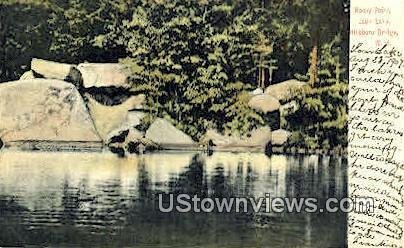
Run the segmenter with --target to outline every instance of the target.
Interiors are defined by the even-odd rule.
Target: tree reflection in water
[[[346,245],[346,214],[314,213],[284,213],[280,214],[252,213],[219,213],[215,210],[211,213],[161,213],[158,209],[158,194],[164,193],[197,195],[202,198],[209,197],[227,198],[232,197],[263,197],[267,192],[273,197],[318,197],[322,202],[328,197],[344,197],[347,193],[346,159],[338,157],[298,156],[280,156],[266,157],[260,154],[250,154],[216,153],[212,155],[180,153],[181,154],[154,154],[122,159],[101,156],[96,159],[92,157],[83,159],[77,158],[75,154],[65,154],[63,160],[59,161],[51,154],[20,154],[20,160],[7,159],[7,154],[0,159],[0,181],[0,223],[2,230],[0,237],[0,245],[5,246],[32,244],[36,245],[95,246],[133,247],[149,245],[153,247],[180,245],[184,247],[215,247],[229,245],[235,247],[340,247]],[[68,161],[69,157],[73,162],[61,168],[56,162]],[[15,180],[27,174],[32,175],[26,182]],[[5,203],[12,195],[15,203]]]

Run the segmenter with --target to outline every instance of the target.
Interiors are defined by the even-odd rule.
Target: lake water
[[[324,199],[328,197],[344,198],[347,193],[347,163],[345,158],[329,156],[267,156],[257,153],[215,153],[211,156],[197,153],[160,153],[121,158],[109,153],[50,153],[2,151],[0,155],[0,246],[25,246],[82,247],[302,247],[346,247],[346,214],[338,213],[238,213],[234,212],[228,213],[163,213],[158,210],[158,193],[185,193],[202,196],[229,197],[241,196],[262,197],[269,193],[273,197],[300,197],[309,196]]]

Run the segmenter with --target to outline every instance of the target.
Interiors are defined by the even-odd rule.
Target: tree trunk
[[[262,70],[261,75],[262,75],[261,82],[261,88],[264,89],[265,89],[265,78],[266,80],[265,73],[265,68],[263,67],[260,69]]]
[[[313,41],[313,45],[312,50],[310,54],[310,63],[309,74],[310,76],[309,81],[309,85],[313,87],[314,87],[317,81],[318,77],[318,56],[319,36],[319,32],[317,29],[314,33]]]
[[[310,60],[309,77],[310,75],[309,81],[309,85],[312,87],[314,87],[318,77],[318,47],[316,44],[315,47],[314,45],[310,54]]]
[[[263,89],[265,88],[265,68],[263,62],[263,57],[261,53],[260,56],[258,68],[258,78],[257,82],[258,86],[259,87]]]
[[[261,69],[259,65],[258,67],[258,72],[257,83],[257,87],[260,88],[261,76]]]

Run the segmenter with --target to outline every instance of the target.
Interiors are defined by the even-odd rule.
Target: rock
[[[141,124],[141,119],[146,115],[142,112],[133,111],[127,112],[127,113],[126,118],[116,129],[112,130],[107,134],[105,139],[105,143],[109,143],[111,138],[116,136],[123,132],[123,131],[130,130],[134,129],[135,130],[140,134],[142,139],[143,135],[142,133],[133,128]]]
[[[119,133],[118,133],[114,136],[109,139],[108,144],[109,145],[113,144],[118,143],[120,144],[125,142],[126,140],[127,135],[128,137],[129,130],[125,130],[123,131]]]
[[[34,72],[31,70],[26,72],[20,77],[19,81],[20,80],[29,80],[34,79],[36,78]]]
[[[261,147],[265,148],[265,147],[271,140],[271,128],[269,127],[262,127],[252,131],[250,136],[246,138],[243,138],[244,142],[246,142],[246,145],[254,147]]]
[[[309,84],[305,83],[307,82],[303,82],[293,79],[291,80],[290,80],[275,84],[270,86],[265,89],[265,94],[270,95],[274,97],[280,101],[286,101],[288,100],[295,95],[295,91],[296,91]]]
[[[88,106],[91,116],[94,121],[95,127],[102,139],[107,143],[113,132],[121,130],[127,126],[123,127],[122,126],[127,124],[130,120],[128,120],[128,112],[132,109],[139,105],[143,104],[145,97],[144,95],[133,96],[128,99],[120,105],[112,106],[106,106],[99,103],[90,96],[91,95],[85,94],[88,101]],[[134,124],[138,123],[136,120]]]
[[[77,70],[75,65],[69,64],[60,63],[56,62],[33,58],[31,62],[31,70],[38,74],[47,79],[56,79],[64,81],[72,82],[77,86],[81,81],[81,76],[79,71]]]
[[[127,139],[125,148],[128,153],[133,154],[142,154],[148,151],[152,151],[160,149],[159,145],[145,138],[135,138],[129,134],[128,138]]]
[[[258,88],[256,89],[249,94],[253,95],[260,95],[264,93],[263,89],[262,88]]]
[[[159,145],[165,149],[173,149],[191,147],[196,146],[196,143],[192,139],[192,138],[175,127],[169,122],[165,119],[157,118],[151,125],[147,131],[145,137],[149,140]]]
[[[138,141],[143,139],[145,134],[140,131],[134,128],[131,128],[127,131],[129,131],[128,136],[127,134],[126,141],[129,142]]]
[[[35,148],[51,150],[70,149],[68,150],[102,148],[102,142],[94,126],[81,95],[73,85],[64,81],[44,79],[29,80],[9,82],[0,85],[0,136],[6,147],[11,146],[17,146],[29,149]]]
[[[143,133],[134,128],[131,128],[122,132],[118,136],[112,137],[108,146],[113,153],[117,153],[118,155],[123,156],[127,154],[131,154],[135,153],[138,154],[142,154],[147,151],[151,151],[159,149],[158,145],[150,141],[145,138]]]
[[[100,63],[85,63],[78,65],[78,69],[81,73],[83,79],[83,83],[85,88],[96,87],[121,87],[128,88],[131,86],[128,80],[130,75],[130,71],[126,69],[123,65],[116,63],[108,63],[104,64]]]
[[[279,110],[280,106],[280,104],[278,100],[273,97],[269,95],[260,94],[262,95],[257,95],[251,98],[248,104],[252,109],[265,113],[268,113],[273,112]]]
[[[144,112],[136,111],[131,111],[129,112],[128,112],[126,120],[124,124],[124,125],[128,126],[135,127],[141,124],[141,120],[144,118],[145,114]]]
[[[213,149],[236,150],[239,148],[249,149],[258,149],[262,150],[266,148],[266,147],[271,141],[271,129],[268,127],[262,127],[252,131],[249,136],[245,136],[241,137],[237,135],[223,135],[214,130],[208,130],[205,136],[202,140],[202,143],[209,143],[215,147]]]
[[[142,141],[143,137],[144,139],[144,134],[138,130],[134,128],[130,128],[130,129],[122,131],[122,132],[113,137],[109,140],[109,144],[113,144],[117,143],[126,144],[130,142],[135,142]],[[125,147],[125,145],[122,146]]]
[[[291,135],[291,132],[282,129],[278,129],[280,130],[273,131],[272,136],[272,145],[278,146],[282,146],[286,144],[288,140]]]
[[[206,144],[207,144],[219,147],[227,147],[231,145],[233,141],[233,139],[231,136],[223,135],[219,133],[215,130],[210,130],[212,129],[208,130],[207,131],[204,137],[202,138],[201,143]]]

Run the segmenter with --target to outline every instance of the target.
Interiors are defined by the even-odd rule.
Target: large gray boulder
[[[46,147],[49,149],[70,149],[101,148],[102,144],[101,140],[94,126],[81,95],[73,85],[64,81],[44,79],[35,79],[31,80],[16,81],[0,84],[0,137],[6,146],[19,146],[31,148]]]
[[[157,118],[151,125],[146,132],[145,138],[159,145],[165,149],[171,149],[182,148],[193,147],[197,144],[192,140],[192,138],[175,127],[169,122],[165,119]]]
[[[251,92],[250,91],[250,95],[254,95],[252,96],[264,94],[264,92],[262,88],[257,88]]]
[[[265,89],[265,94],[270,95],[276,98],[277,100],[282,101],[287,101],[297,93],[299,89],[301,89],[309,84],[305,83],[307,82],[303,82],[293,79],[291,80],[290,80],[275,84],[270,86]]]
[[[93,99],[90,94],[86,94],[87,103],[89,111],[91,116],[94,121],[95,126],[101,138],[107,143],[109,138],[113,135],[120,130],[129,128],[130,126],[134,126],[138,125],[139,120],[130,114],[129,111],[144,103],[145,97],[144,95],[139,95],[133,96],[128,99],[120,105],[111,106],[107,106],[102,104]],[[133,121],[133,123],[129,122]]]
[[[266,127],[257,128],[251,132],[249,136],[229,135],[223,135],[214,130],[208,130],[203,139],[202,138],[202,143],[213,145],[213,150],[227,150],[250,149],[254,149],[265,150],[266,146],[271,142],[271,128],[266,126]]]
[[[272,145],[278,146],[282,146],[286,144],[288,140],[292,133],[286,130],[280,129],[278,130],[273,131],[272,136]]]
[[[262,95],[257,95],[252,97],[249,102],[248,105],[253,109],[260,112],[267,113],[278,111],[280,107],[281,106],[279,101],[275,98],[269,95],[260,94]]]
[[[116,63],[84,63],[78,65],[78,69],[81,73],[83,79],[83,83],[85,88],[96,87],[120,87],[129,88],[130,86],[129,81],[130,71],[120,64]]]
[[[128,112],[126,120],[124,124],[122,125],[133,127],[140,125],[142,120],[145,116],[146,114],[144,112],[138,111],[132,111]]]
[[[76,84],[80,83],[81,79],[80,72],[77,70],[75,65],[55,62],[41,59],[33,58],[31,62],[31,70],[43,77],[47,79],[56,79],[64,81],[72,82]]]

